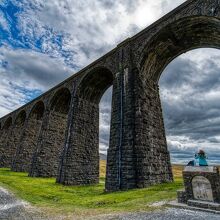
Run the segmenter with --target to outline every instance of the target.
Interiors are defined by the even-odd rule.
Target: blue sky
[[[135,34],[183,2],[185,0],[120,0],[116,1],[112,0],[30,0],[0,0],[0,116],[4,115],[26,103],[62,81],[110,50],[126,38]],[[160,80],[161,94],[164,114],[168,145],[171,152],[172,161],[176,163],[185,162],[190,159],[198,148],[207,149],[210,161],[214,163],[219,162],[218,145],[220,145],[220,119],[219,115],[220,89],[218,85],[220,72],[220,54],[218,50],[208,49],[201,49],[184,54],[173,61],[165,70]],[[100,116],[100,151],[105,153],[108,145],[111,89],[102,98]]]

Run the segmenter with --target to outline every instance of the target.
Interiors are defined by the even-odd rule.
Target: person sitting
[[[198,160],[199,166],[208,166],[208,164],[206,160],[207,158],[205,152],[203,150],[199,150],[198,154],[195,154],[195,159]]]

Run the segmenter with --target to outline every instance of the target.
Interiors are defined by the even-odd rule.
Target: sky
[[[46,0],[0,0],[0,117],[14,110],[33,99],[75,73],[112,49],[123,40],[134,35],[185,1],[183,0],[117,0]],[[207,152],[210,163],[220,163],[220,154],[218,149],[220,144],[220,51],[212,49],[199,49],[181,55],[168,65],[160,79],[160,90],[168,145],[173,163],[185,163],[193,158],[194,153],[201,148]],[[110,113],[111,107],[111,88],[104,95],[100,104],[100,152],[105,153],[108,146]]]

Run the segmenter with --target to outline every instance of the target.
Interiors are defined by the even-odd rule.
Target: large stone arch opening
[[[219,119],[220,115],[219,111],[220,107],[220,96],[219,98],[220,85],[219,81],[220,77],[220,66],[219,62],[220,56],[220,50],[211,48],[200,48],[198,49],[192,50],[180,55],[171,62],[162,73],[159,82],[160,92],[160,96],[162,104],[163,112],[167,143],[171,158],[172,163],[185,165],[192,160],[195,153],[202,149],[208,154],[208,161],[209,165],[219,163],[218,159],[219,133]]]
[[[42,127],[38,141],[36,152],[34,154],[33,158],[30,172],[30,176],[54,177],[57,176],[58,168],[59,163],[65,140],[65,135],[67,124],[68,114],[70,107],[71,98],[71,94],[68,88],[61,88],[54,94],[49,103],[48,109],[43,119],[43,123]]]
[[[9,119],[8,117],[4,123],[3,123],[1,132],[0,143],[0,167],[10,167],[10,164],[8,162],[8,153],[9,149],[7,147],[7,139],[12,135],[11,130],[12,132],[12,119],[10,116]]]
[[[59,176],[57,178],[57,182],[70,185],[78,185],[95,184],[99,182],[99,164],[100,160],[99,153],[99,104],[102,97],[106,90],[113,85],[114,77],[111,71],[106,68],[100,67],[93,70],[85,75],[80,82],[76,90],[74,98],[71,121],[69,124],[69,139],[67,138],[62,160],[60,166]]]
[[[19,146],[17,148],[16,155],[13,162],[12,169],[13,171],[24,172],[29,172],[31,163],[31,160],[33,156],[33,154],[36,148],[38,138],[42,123],[44,113],[45,109],[45,105],[44,105],[43,101],[38,101],[33,107],[30,112],[27,121],[23,134],[21,135],[20,142]]]
[[[172,176],[169,152],[168,153],[163,118],[160,99],[158,82],[161,74],[168,64],[179,55],[192,49],[208,47],[215,48],[220,48],[220,20],[214,17],[198,16],[194,16],[192,17],[187,17],[176,21],[162,28],[157,34],[153,36],[146,46],[139,63],[139,76],[136,80],[136,86],[138,89],[136,93],[136,108],[141,110],[135,114],[138,119],[135,129],[138,131],[138,138],[135,139],[136,145],[143,145],[143,141],[146,149],[136,148],[137,160],[137,167],[139,167],[137,174],[137,187],[144,187],[152,184],[172,181]],[[147,150],[151,153],[146,154]]]

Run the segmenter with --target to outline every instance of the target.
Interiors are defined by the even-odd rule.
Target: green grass
[[[85,215],[92,215],[102,213],[141,211],[153,209],[149,205],[152,203],[163,200],[172,200],[176,198],[176,190],[183,188],[181,176],[177,175],[174,183],[170,183],[153,186],[145,189],[138,189],[112,193],[104,193],[104,177],[100,177],[100,184],[89,186],[65,186],[55,183],[55,178],[31,178],[27,176],[27,173],[23,173],[13,172],[8,169],[2,168],[0,170],[0,185],[14,192],[18,197],[31,203],[38,207],[45,209],[49,212],[54,213],[73,213],[80,216]]]

